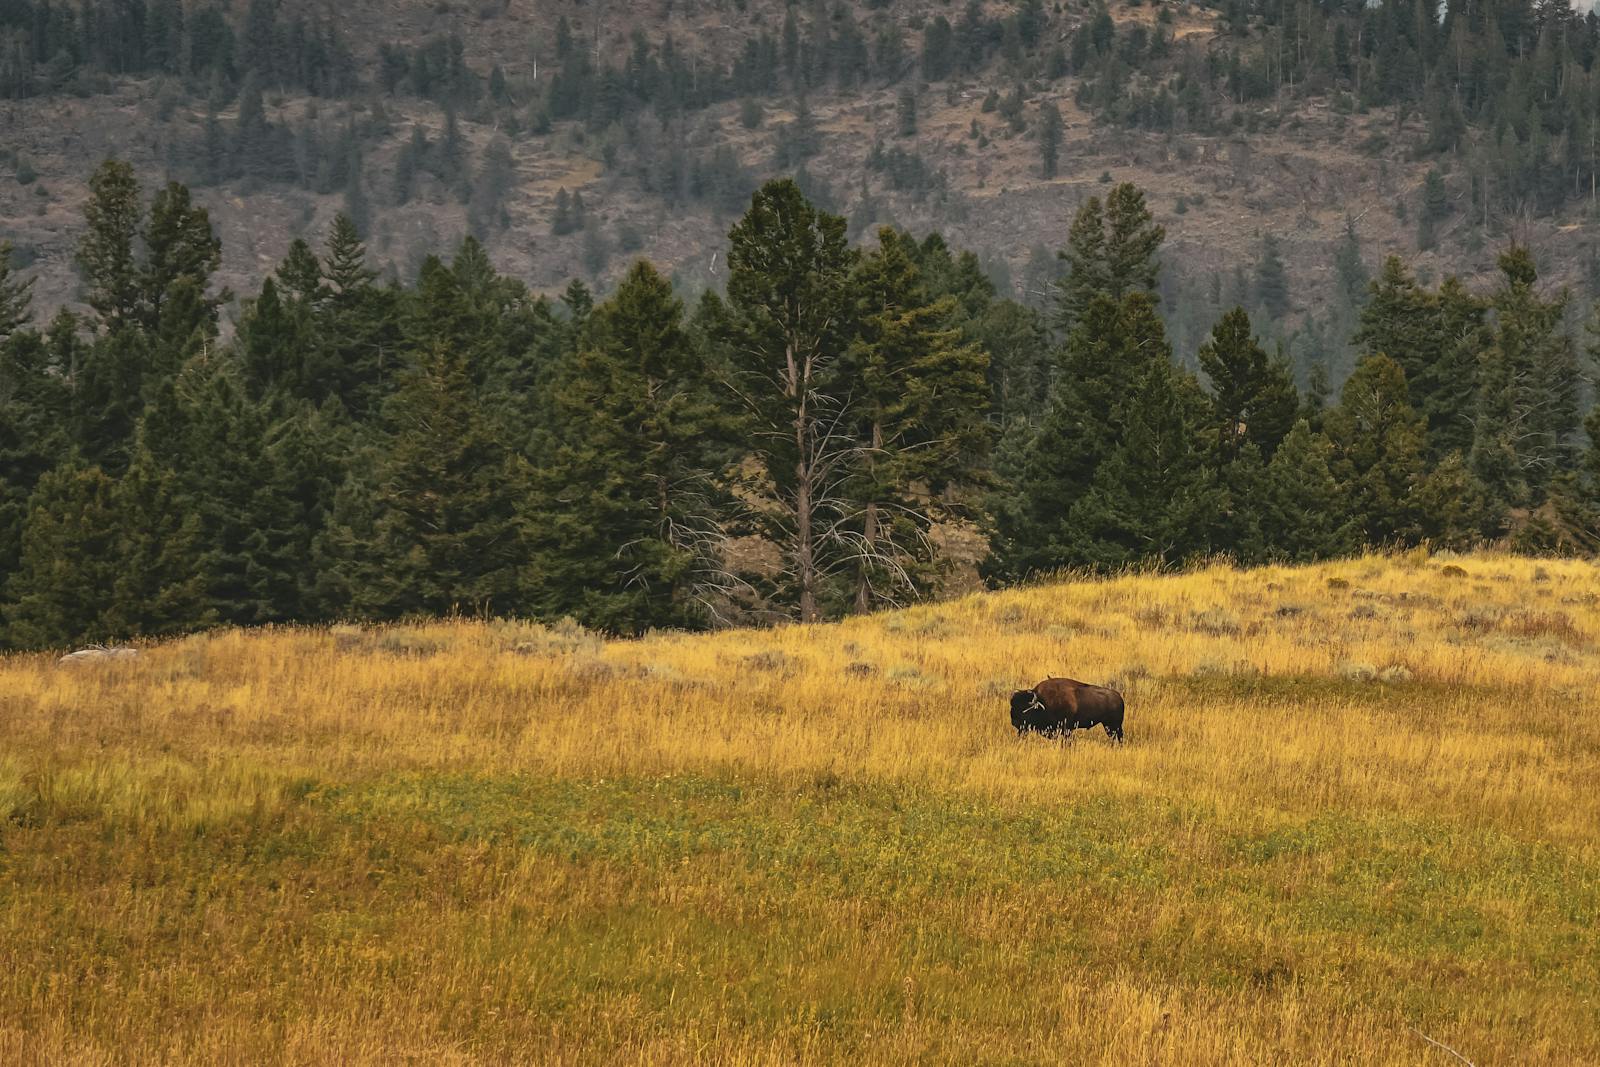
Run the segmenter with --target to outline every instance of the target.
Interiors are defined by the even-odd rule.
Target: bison
[[[1119,744],[1123,741],[1124,702],[1121,694],[1112,689],[1065,678],[1048,678],[1029,689],[1014,692],[1011,698],[1011,721],[1019,736],[1029,732],[1037,732],[1049,737],[1070,737],[1074,730],[1101,725],[1111,739]]]

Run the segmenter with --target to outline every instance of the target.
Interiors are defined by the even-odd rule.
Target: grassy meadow
[[[1044,585],[827,625],[607,642],[570,628],[502,622],[215,633],[149,648],[138,660],[58,667],[48,655],[0,658],[0,1063],[691,1063],[1454,1064],[1519,1064],[1600,1064],[1600,568],[1587,562],[1415,553],[1296,568],[1228,569]],[[1013,737],[1005,710],[1010,691],[1052,673],[1114,684],[1127,694],[1129,744],[1117,749],[1098,730],[1067,745]]]

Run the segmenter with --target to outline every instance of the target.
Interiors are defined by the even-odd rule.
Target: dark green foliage
[[[129,164],[109,159],[96,170],[89,183],[90,197],[84,209],[86,229],[78,248],[77,261],[88,287],[87,301],[108,331],[143,321],[140,279],[135,247],[142,212],[139,187]]]
[[[1342,391],[1340,404],[1325,417],[1325,431],[1333,447],[1332,470],[1347,492],[1346,510],[1358,524],[1362,539],[1374,545],[1419,537],[1421,516],[1415,493],[1424,475],[1425,424],[1409,403],[1404,371],[1384,354],[1364,357]]]
[[[29,499],[42,476],[49,472],[68,447],[69,438],[61,416],[68,410],[71,392],[54,348],[33,332],[20,332],[0,341],[0,577],[12,573],[18,566]]]
[[[1220,319],[1209,340],[1200,347],[1198,361],[1212,388],[1212,421],[1216,435],[1212,445],[1222,462],[1231,462],[1246,442],[1255,445],[1262,458],[1270,460],[1279,442],[1296,420],[1299,400],[1283,358],[1270,359],[1252,332],[1249,317],[1242,308],[1235,308]]]
[[[213,278],[222,253],[206,213],[180,184],[167,184],[146,208],[129,169],[112,161],[94,175],[80,254],[91,317],[61,311],[42,334],[29,326],[27,285],[0,255],[0,593],[10,648],[179,632],[210,625],[471,611],[566,615],[615,633],[785,615],[810,620],[924,596],[938,590],[948,562],[934,548],[951,522],[994,533],[988,575],[1006,579],[1064,567],[1171,565],[1219,550],[1243,561],[1320,558],[1379,541],[1469,545],[1487,536],[1545,552],[1600,549],[1600,415],[1579,431],[1579,362],[1565,327],[1566,295],[1541,296],[1531,256],[1516,247],[1500,260],[1505,282],[1489,301],[1450,278],[1428,290],[1393,260],[1369,288],[1352,224],[1336,260],[1335,308],[1286,331],[1273,356],[1233,300],[1274,304],[1270,241],[1258,270],[1160,276],[1161,231],[1133,185],[1081,205],[1058,263],[1039,247],[1022,278],[1030,299],[1055,286],[1059,350],[1039,308],[1001,298],[1010,276],[943,242],[882,229],[871,252],[852,251],[828,187],[807,173],[760,188],[730,235],[725,297],[706,294],[689,324],[670,283],[641,263],[603,303],[574,281],[556,303],[497,273],[479,239],[468,235],[450,261],[425,256],[413,285],[379,285],[356,219],[337,217],[321,257],[303,240],[239,307],[232,336],[222,336]],[[717,210],[730,209],[751,181],[732,153],[684,151],[673,183]],[[800,86],[851,77],[844,19],[798,42],[792,74]],[[512,177],[508,142],[485,151],[467,204],[474,229],[497,230]],[[969,5],[951,70],[998,46],[1015,60],[1021,12],[1002,31]],[[934,193],[943,182],[916,154],[876,145],[868,163],[894,186]],[[557,204],[600,273],[611,242],[574,193]],[[353,137],[315,165],[330,194],[350,179]],[[1324,410],[1328,376],[1344,368],[1350,334],[1364,356],[1334,409]],[[417,166],[439,175],[435,149],[421,136],[409,146]],[[1308,397],[1297,397],[1285,352],[1307,373]],[[787,136],[809,138],[803,104]],[[880,210],[862,187],[862,224]]]
[[[1092,297],[1068,339],[1046,411],[1028,445],[1013,451],[1021,467],[1003,471],[1010,483],[994,503],[998,536],[992,573],[1015,578],[1072,565],[1106,565],[1146,558],[1172,561],[1200,547],[1209,514],[1217,502],[1199,443],[1206,406],[1196,384],[1174,366],[1151,294],[1133,290],[1119,301],[1103,290]],[[1146,534],[1131,526],[1158,506],[1145,493],[1170,493],[1178,506],[1157,531]]]
[[[1193,378],[1176,370],[1165,351],[1147,362],[1110,415],[1117,439],[1115,446],[1095,472],[1086,491],[1069,509],[1069,528],[1082,535],[1062,562],[1114,568],[1135,561],[1175,564],[1205,551],[1223,499],[1197,433],[1206,418],[1207,402]]]
[[[721,526],[727,507],[716,477],[733,453],[728,448],[729,417],[714,392],[709,368],[682,321],[682,306],[666,280],[642,261],[631,269],[612,298],[594,309],[583,339],[554,372],[551,425],[536,472],[528,523],[534,573],[542,578],[533,602],[542,615],[570,615],[590,627],[633,634],[646,628],[705,624],[719,592]]]
[[[1291,310],[1290,286],[1286,268],[1281,255],[1277,238],[1271,234],[1262,239],[1261,252],[1255,266],[1253,282],[1253,294],[1256,306],[1274,323],[1280,322]]]
[[[114,481],[98,468],[66,463],[43,476],[30,497],[18,568],[7,584],[6,628],[11,647],[39,648],[108,640],[121,635],[113,629],[114,603],[120,570],[118,540],[121,527]]]
[[[1365,352],[1386,354],[1404,370],[1412,403],[1427,419],[1429,454],[1437,459],[1452,451],[1467,452],[1472,446],[1478,375],[1477,357],[1488,343],[1485,324],[1486,303],[1470,294],[1456,278],[1448,278],[1434,293],[1418,286],[1397,257],[1386,260],[1380,278],[1371,285],[1369,299],[1353,341]]]
[[[1435,169],[1430,169],[1426,175],[1422,196],[1422,206],[1419,215],[1419,226],[1418,247],[1424,250],[1432,249],[1437,243],[1437,226],[1450,213],[1450,204],[1442,175]]]
[[[1360,533],[1353,528],[1342,487],[1331,472],[1334,459],[1331,444],[1302,418],[1285,437],[1267,467],[1259,505],[1260,526],[1270,542],[1272,554],[1298,563],[1348,553],[1360,545]]]
[[[1038,129],[1038,138],[1041,156],[1041,172],[1044,179],[1052,179],[1057,176],[1060,150],[1063,137],[1063,123],[1059,110],[1053,102],[1046,102],[1040,109]]]
[[[1578,365],[1572,342],[1562,323],[1567,297],[1565,291],[1548,300],[1536,294],[1537,273],[1530,253],[1519,245],[1499,257],[1504,283],[1491,302],[1495,313],[1492,340],[1479,357],[1479,383],[1471,462],[1477,477],[1496,494],[1499,503],[1513,507],[1538,506],[1545,501],[1554,476],[1567,468],[1579,420],[1577,407]]]
[[[351,606],[378,618],[394,618],[410,614],[483,613],[526,611],[527,551],[518,511],[527,494],[525,464],[496,436],[496,428],[480,406],[467,353],[457,346],[435,343],[419,351],[384,410],[382,445],[373,475],[371,542],[344,546],[353,555],[350,588]]]
[[[1166,230],[1153,222],[1141,191],[1129,182],[1116,186],[1103,207],[1098,198],[1090,197],[1078,211],[1071,226],[1067,249],[1059,254],[1067,269],[1058,286],[1056,325],[1063,333],[1070,333],[1095,295],[1103,293],[1118,301],[1133,291],[1154,292],[1160,267],[1156,256]]]
[[[818,619],[827,576],[837,563],[840,501],[829,498],[827,489],[849,461],[850,443],[834,430],[841,413],[840,356],[850,338],[848,279],[855,258],[844,241],[845,220],[813,209],[792,180],[768,182],[754,197],[750,209],[731,230],[726,312],[712,315],[733,359],[732,373],[753,424],[752,445],[774,487],[781,510],[770,519],[770,533],[787,555],[794,584],[792,598],[802,622]]]
[[[859,261],[849,288],[856,295],[857,336],[845,355],[845,372],[855,384],[848,398],[858,453],[846,488],[854,558],[856,611],[929,593],[938,564],[926,536],[932,523],[955,512],[949,505],[925,506],[919,498],[930,495],[937,501],[953,486],[981,479],[989,444],[988,428],[983,419],[987,396],[988,354],[974,344],[964,343],[955,322],[961,309],[955,295],[931,296],[917,261],[925,252],[908,236],[885,227],[878,232],[879,247]]]

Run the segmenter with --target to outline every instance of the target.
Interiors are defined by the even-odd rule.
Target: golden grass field
[[[47,655],[0,658],[0,1063],[685,1063],[1456,1064],[1449,1047],[1476,1064],[1600,1064],[1600,568],[1586,562],[1415,553],[1309,566],[1129,576],[1005,591],[832,625],[605,642],[571,628],[502,622],[215,633],[149,648],[138,660],[58,668]],[[1127,746],[1085,732],[1071,745],[1013,737],[1005,711],[1009,691],[1053,672],[1112,683],[1128,696]]]

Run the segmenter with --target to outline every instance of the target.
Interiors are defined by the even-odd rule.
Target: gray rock
[[[58,659],[58,665],[66,665],[85,662],[113,659],[136,659],[140,653],[135,648],[123,646],[110,647],[97,645],[74,651],[64,655]]]

